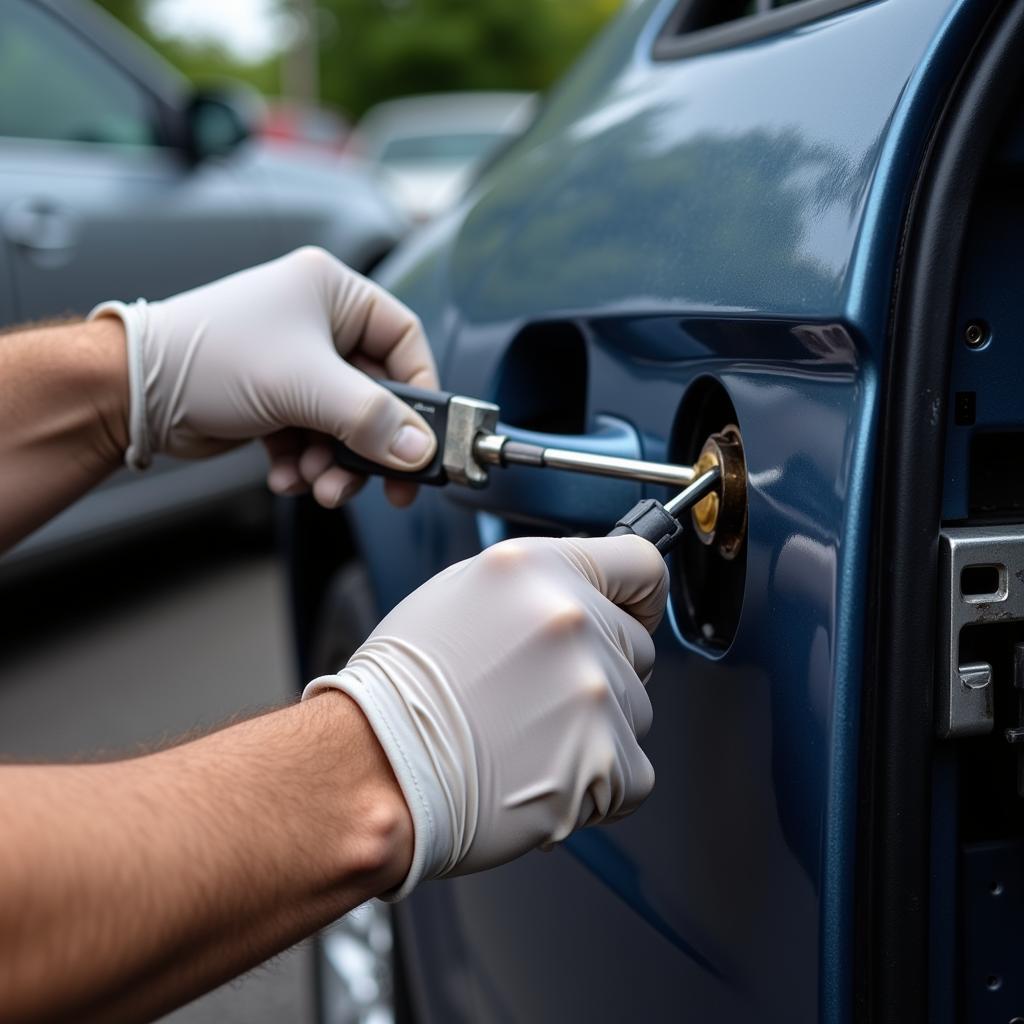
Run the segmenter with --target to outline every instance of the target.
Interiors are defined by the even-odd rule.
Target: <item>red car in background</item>
[[[258,134],[265,141],[272,144],[291,145],[324,150],[338,155],[342,152],[351,130],[350,124],[339,113],[323,108],[279,101],[268,103]]]

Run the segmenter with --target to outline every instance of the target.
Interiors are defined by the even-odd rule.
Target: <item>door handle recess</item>
[[[44,256],[53,256],[69,252],[75,246],[76,234],[74,219],[66,209],[53,201],[43,198],[20,199],[11,204],[3,214],[2,226],[5,237],[16,246]]]
[[[642,486],[637,482],[585,475],[554,469],[538,470],[532,467],[511,465],[490,470],[488,486],[477,490],[449,487],[443,492],[450,501],[504,518],[544,526],[589,532],[606,531],[622,513],[642,498]],[[499,424],[499,431],[512,440],[547,447],[557,447],[634,459],[643,458],[639,435],[629,423],[609,415],[597,415],[595,419],[596,429],[591,433],[572,435],[537,432]]]

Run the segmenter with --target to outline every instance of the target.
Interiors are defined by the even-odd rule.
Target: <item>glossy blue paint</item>
[[[744,436],[750,488],[746,590],[737,638],[725,655],[713,655],[683,637],[671,613],[657,636],[659,663],[650,686],[656,717],[646,745],[659,776],[655,794],[633,818],[573,845],[593,874],[564,857],[534,857],[484,877],[453,882],[410,911],[418,956],[442,973],[455,969],[475,986],[472,1014],[441,986],[420,990],[427,1020],[567,1020],[613,1020],[627,985],[633,1019],[676,1020],[683,1005],[693,1020],[842,1021],[850,1020],[857,751],[877,397],[903,215],[941,99],[986,10],[982,3],[879,0],[772,38],[673,62],[652,62],[649,44],[671,4],[649,3],[632,8],[560,88],[538,123],[455,212],[387,268],[384,280],[417,309],[435,342],[446,388],[484,396],[497,392],[508,347],[524,328],[569,322],[587,345],[587,431],[610,415],[649,458],[664,458],[681,399],[695,380],[710,373],[729,391]],[[487,540],[524,527],[518,519],[595,529],[625,508],[611,482],[576,484],[524,471],[480,495],[424,494],[411,514],[392,513],[373,495],[357,503],[353,515],[384,609],[441,566],[479,550],[481,508]],[[447,958],[440,935],[453,937]]]
[[[736,979],[725,974],[724,968],[712,961],[681,934],[662,913],[660,894],[650,892],[648,883],[634,861],[624,857],[622,852],[608,837],[605,830],[595,829],[574,834],[565,841],[565,847],[577,860],[591,871],[664,938],[686,956],[712,975],[727,983],[734,984]]]

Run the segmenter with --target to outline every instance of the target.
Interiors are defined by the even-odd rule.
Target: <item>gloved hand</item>
[[[357,701],[386,753],[409,806],[416,832],[412,868],[395,898],[408,894],[421,880],[496,866],[540,845],[556,843],[584,825],[615,819],[633,811],[653,788],[654,770],[636,741],[648,730],[653,712],[644,685],[653,668],[655,652],[651,634],[662,616],[668,589],[668,570],[654,546],[637,536],[585,539],[528,538],[504,542],[445,570],[406,598],[384,619],[341,672],[314,680],[305,688],[304,700],[333,686]]]
[[[319,248],[305,249],[160,302],[103,303],[90,316],[119,315],[126,328],[130,389],[130,443],[125,462],[143,469],[156,451],[192,459],[220,452],[252,438],[263,438],[273,459],[267,483],[278,493],[297,493],[311,483],[316,500],[329,508],[339,504],[359,487],[364,479],[334,464],[325,435],[344,441],[359,454],[400,469],[417,469],[432,457],[437,441],[422,417],[371,380],[367,373],[430,388],[439,386],[433,360],[417,317],[396,299]],[[391,500],[404,504],[414,492],[407,483],[388,481]]]

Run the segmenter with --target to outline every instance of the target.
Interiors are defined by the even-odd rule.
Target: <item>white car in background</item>
[[[534,94],[522,92],[459,92],[411,96],[381,103],[367,112],[356,127],[349,150],[377,168],[382,183],[405,213],[416,222],[427,221],[457,201],[468,184],[476,168],[505,142],[521,134],[532,120],[537,104]]]

